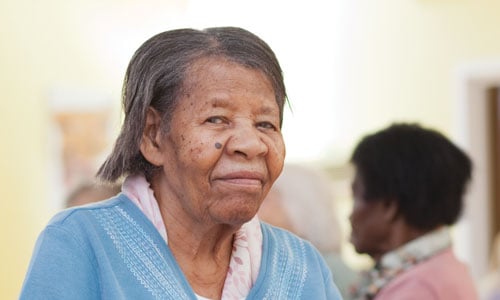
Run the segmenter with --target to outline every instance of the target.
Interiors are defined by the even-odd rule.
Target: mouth
[[[225,183],[230,184],[250,187],[255,186],[261,187],[264,181],[264,177],[261,173],[249,171],[239,171],[237,172],[233,172],[225,174],[216,178],[216,181],[224,182]]]

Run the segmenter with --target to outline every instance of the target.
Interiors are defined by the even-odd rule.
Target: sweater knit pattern
[[[274,253],[271,259],[272,264],[270,281],[278,283],[270,286],[265,295],[264,299],[301,299],[301,294],[308,272],[305,256],[306,256],[304,244],[303,240],[295,239],[292,240],[288,235],[283,234],[283,232],[273,232],[274,238],[279,238],[275,235],[281,234],[282,236],[278,237],[284,241],[284,247]],[[296,282],[299,284],[293,285],[287,284],[290,282]]]
[[[185,294],[183,289],[175,287],[181,285],[176,280],[165,271],[169,269],[168,265],[160,250],[153,240],[133,219],[130,215],[121,208],[116,206],[104,209],[99,213],[93,210],[93,215],[97,218],[100,224],[104,229],[116,248],[127,267],[141,284],[157,299],[165,299],[166,295],[170,299],[189,299],[188,295]]]

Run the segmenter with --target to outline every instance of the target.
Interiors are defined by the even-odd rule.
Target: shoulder
[[[263,238],[268,242],[273,245],[277,246],[281,245],[282,246],[295,246],[303,248],[309,251],[314,252],[319,254],[318,250],[308,241],[301,238],[287,230],[269,224],[261,221],[261,227],[263,234]]]
[[[99,215],[104,215],[109,214],[109,210],[117,209],[128,210],[132,210],[129,206],[133,205],[125,195],[118,195],[117,196],[103,201],[81,206],[69,208],[62,211],[53,216],[44,229],[38,238],[38,243],[42,245],[66,245],[73,241],[77,245],[85,245],[91,237],[99,234],[102,230],[98,221]],[[59,240],[60,243],[54,242]]]
[[[303,260],[317,268],[321,269],[330,270],[324,258],[316,247],[310,242],[284,229],[262,222],[261,221],[261,226],[263,234],[263,243],[264,247],[273,252],[281,252],[290,258],[298,261]]]
[[[269,286],[263,298],[278,299],[289,299],[293,294],[296,299],[341,299],[338,290],[333,281],[331,273],[320,253],[311,243],[285,230],[265,223],[261,223],[263,238],[263,249],[261,267],[260,273],[265,274],[261,277],[259,273],[259,279],[267,281],[264,285]]]
[[[272,251],[278,251],[283,252],[295,259],[300,259],[300,258],[317,261],[318,259],[320,263],[324,263],[324,260],[319,252],[311,243],[284,229],[262,222],[261,225],[263,236],[263,243],[266,248]]]
[[[100,289],[101,271],[105,270],[111,274],[116,271],[110,269],[110,263],[124,251],[132,249],[147,236],[154,231],[154,227],[134,204],[124,195],[119,195],[108,200],[65,210],[55,215],[38,237],[23,285],[21,299],[45,298],[50,299],[94,299],[99,298]],[[58,283],[55,287],[54,282]]]
[[[133,205],[130,201],[126,196],[122,194],[118,194],[118,195],[103,201],[93,203],[81,206],[74,207],[63,210],[55,215],[48,223],[47,227],[65,227],[73,225],[77,223],[88,221],[92,222],[92,220],[89,220],[90,216],[98,214],[102,214],[109,210],[118,209],[122,209],[127,211],[131,210]]]
[[[135,227],[147,228],[145,218],[140,209],[123,194],[120,194],[107,200],[93,203],[87,205],[69,208],[57,213],[48,223],[37,240],[45,242],[42,245],[60,245],[53,240],[59,240],[62,245],[67,245],[71,239],[77,245],[88,250],[91,244],[102,242],[102,237],[115,233],[118,229],[122,231],[127,228],[135,228],[130,224],[141,224]]]
[[[92,298],[98,297],[99,287],[97,270],[99,264],[95,249],[103,245],[103,237],[106,233],[95,215],[106,215],[110,209],[119,208],[125,210],[129,210],[126,196],[118,196],[105,201],[84,206],[70,208],[62,211],[54,216],[38,237],[24,282],[21,294],[21,299],[45,298],[56,299],[69,298],[73,299]],[[58,283],[54,287],[54,282]]]
[[[381,291],[379,295],[382,298],[389,298],[394,297],[399,298],[405,295],[413,295],[408,299],[476,299],[477,297],[472,278],[469,273],[466,266],[456,258],[451,249],[449,249],[419,264],[398,276],[385,287]]]

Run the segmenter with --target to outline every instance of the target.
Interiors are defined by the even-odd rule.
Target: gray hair
[[[283,119],[283,108],[287,98],[281,67],[272,49],[262,40],[252,33],[243,29],[234,27],[217,27],[203,30],[187,29],[180,29],[168,31],[155,35],[144,43],[134,54],[127,69],[123,87],[122,103],[125,116],[121,131],[109,156],[98,171],[97,176],[103,181],[114,182],[124,176],[131,174],[143,174],[149,179],[158,169],[144,158],[140,150],[141,137],[144,129],[147,112],[150,107],[156,109],[162,116],[162,129],[168,130],[172,112],[175,108],[185,80],[189,76],[188,71],[195,61],[205,57],[214,57],[226,59],[252,69],[262,71],[272,84],[280,111],[280,127]]]
[[[320,170],[300,165],[289,164],[285,164],[282,173],[275,182],[272,188],[279,193],[278,199],[280,199],[293,227],[294,232],[298,235],[309,241],[319,249],[321,253],[332,252],[340,252],[341,235],[340,224],[334,212],[334,202],[332,186],[331,182],[326,173],[320,171]]]

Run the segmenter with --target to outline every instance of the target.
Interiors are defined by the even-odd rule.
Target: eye
[[[205,120],[205,122],[215,124],[222,124],[226,121],[224,117],[218,116],[211,116]]]
[[[269,129],[276,131],[277,129],[277,128],[273,123],[265,121],[266,122],[261,122],[257,123],[257,127],[268,130]]]

